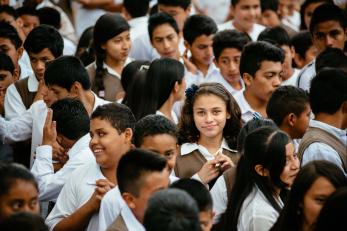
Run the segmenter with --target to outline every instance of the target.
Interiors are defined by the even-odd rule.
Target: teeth
[[[102,149],[94,149],[93,151],[94,153],[98,153],[102,152]]]

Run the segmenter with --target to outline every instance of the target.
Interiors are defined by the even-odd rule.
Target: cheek
[[[313,199],[309,198],[308,198],[304,200],[304,204],[303,208],[304,216],[307,222],[310,224],[314,223],[322,207],[322,205],[316,203]]]

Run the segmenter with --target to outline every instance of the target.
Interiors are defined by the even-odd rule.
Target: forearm
[[[81,230],[82,231],[86,229],[88,225],[91,218],[95,211],[94,210],[92,206],[91,208],[89,201],[69,216],[61,220],[53,229],[55,231],[77,231]]]

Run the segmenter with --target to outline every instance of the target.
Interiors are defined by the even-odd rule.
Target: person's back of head
[[[189,45],[192,45],[195,40],[199,37],[204,35],[208,36],[212,35],[216,33],[218,29],[216,24],[213,19],[208,16],[202,15],[192,15],[186,19],[183,29],[183,34],[184,40],[188,42]]]
[[[46,85],[49,86],[56,85],[65,89],[70,92],[72,85],[76,82],[80,83],[84,90],[90,90],[91,85],[90,84],[90,80],[87,72],[80,60],[78,58],[71,56],[63,56],[54,60],[48,64],[45,73],[44,77]]]
[[[347,72],[347,56],[344,52],[343,50],[336,48],[328,47],[320,53],[316,58],[315,66],[316,72],[317,73],[323,69],[328,67],[331,68],[336,68],[341,69]]]
[[[77,99],[66,98],[57,101],[50,106],[53,111],[53,121],[56,121],[56,129],[59,136],[63,136],[69,139],[69,140],[76,141],[89,132],[90,127],[90,123],[89,116],[83,104]]]
[[[149,66],[151,62],[147,60],[134,60],[126,65],[123,69],[121,76],[121,83],[124,90],[127,91],[128,87],[130,87],[130,86],[134,80],[136,73],[141,69],[145,68],[149,68]]]
[[[0,230],[5,231],[10,231],[14,230],[19,231],[47,231],[49,230],[45,223],[43,218],[39,215],[26,212],[19,212],[14,214],[5,220],[0,223]]]
[[[178,189],[166,189],[168,190],[163,190],[156,193],[149,199],[148,207],[147,207],[144,219],[144,226],[147,231],[156,231],[160,230],[173,231],[202,231],[199,222],[199,212],[197,204],[194,200],[188,193]]]
[[[286,46],[290,46],[290,38],[286,30],[279,26],[275,26],[277,27],[268,28],[264,29],[259,35],[257,40],[260,41],[264,41],[268,42],[272,44],[280,47],[284,45]]]
[[[288,115],[292,113],[296,116],[299,117],[309,104],[308,94],[303,90],[299,88],[292,86],[281,86],[273,92],[268,102],[266,110],[268,117],[274,121],[279,128],[283,124],[285,119]]]
[[[173,17],[166,13],[161,12],[151,15],[148,21],[148,30],[150,41],[154,40],[153,39],[153,33],[156,28],[162,25],[167,24],[171,26],[178,35],[179,33],[179,29],[177,23]]]
[[[135,126],[133,138],[133,143],[136,147],[140,147],[144,141],[144,137],[159,135],[163,134],[167,134],[177,139],[177,128],[175,124],[165,117],[160,115],[156,115],[152,114],[154,115],[148,115],[138,120]]]
[[[171,184],[170,188],[175,188],[180,189],[187,192],[197,203],[200,212],[207,211],[211,211],[212,209],[213,201],[212,203],[212,198],[209,191],[207,189],[202,183],[196,180],[192,179],[181,179]]]
[[[37,54],[47,48],[52,54],[55,58],[56,58],[62,55],[63,51],[64,44],[63,39],[59,32],[53,27],[46,25],[40,25],[32,30],[28,35],[24,43],[24,47],[25,49],[28,53],[30,56],[30,53]]]
[[[22,41],[17,32],[15,28],[11,25],[6,22],[0,22],[0,38],[2,38],[9,39],[12,44],[14,45],[16,49],[19,49],[22,45]]]
[[[347,206],[347,186],[338,189],[326,200],[324,205],[320,212],[315,225],[314,231],[332,230],[337,231],[342,231],[346,229],[345,224],[345,214]]]
[[[136,18],[144,16],[148,13],[149,9],[149,0],[123,0],[123,6],[127,12],[132,18]]]
[[[347,93],[346,89],[347,83],[347,72],[337,69],[328,68],[320,71],[312,81],[311,84],[309,96],[311,108],[313,113],[317,116],[317,114],[322,113],[332,115],[341,109],[342,105],[346,104],[347,98]]]
[[[93,38],[94,28],[93,26],[86,29],[85,29],[80,38],[77,45],[75,56],[81,60],[84,65],[84,66],[88,66],[91,63],[95,61],[95,51],[93,45]]]
[[[52,26],[58,30],[60,29],[61,25],[61,16],[58,10],[55,9],[50,7],[43,7],[38,10],[38,14],[40,21],[41,24],[44,24]]]
[[[266,61],[283,63],[285,56],[283,50],[267,42],[259,41],[261,42],[251,42],[245,46],[241,55],[240,64],[240,72],[241,76],[247,73],[254,78],[256,72],[261,68],[262,62]]]

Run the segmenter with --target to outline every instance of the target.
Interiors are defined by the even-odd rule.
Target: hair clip
[[[141,65],[140,70],[139,68],[140,71],[144,70],[148,70],[149,69],[149,65]]]
[[[192,98],[195,94],[199,87],[197,85],[193,84],[193,85],[185,90],[185,95],[188,100],[191,100]]]

